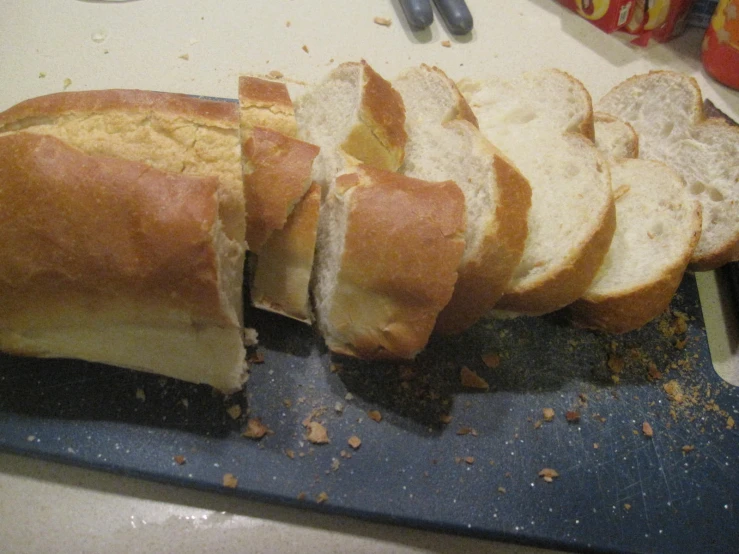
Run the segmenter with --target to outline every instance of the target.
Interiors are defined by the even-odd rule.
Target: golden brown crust
[[[239,99],[242,134],[247,135],[252,128],[259,126],[277,131],[294,138],[297,134],[297,125],[294,115],[293,105],[286,84],[248,76],[240,76],[239,81]]]
[[[114,111],[157,112],[177,117],[184,116],[195,121],[232,128],[238,127],[238,105],[234,102],[227,102],[194,97],[182,94],[126,89],[67,92],[57,93],[30,99],[20,103],[0,114],[0,131],[10,131],[25,127],[47,117],[57,116],[66,114]]]
[[[282,229],[275,231],[263,246],[253,276],[251,287],[251,301],[255,307],[288,316],[299,321],[310,324],[313,319],[310,305],[309,286],[313,262],[321,198],[321,186],[314,182],[289,216],[285,225]]]
[[[304,195],[311,183],[311,171],[313,162],[319,151],[318,147],[269,129],[255,127],[243,147],[245,173],[244,177],[247,215],[249,223],[247,230],[247,242],[252,252],[259,253],[262,246],[274,231],[281,229],[295,206]]]
[[[327,343],[334,352],[365,358],[412,358],[425,346],[439,312],[451,297],[459,263],[464,249],[465,210],[463,193],[453,182],[431,183],[360,165],[356,173],[339,176],[334,194],[351,195],[344,247],[335,296],[329,316],[335,334],[326,337]]]
[[[477,257],[461,267],[452,298],[437,319],[435,331],[441,334],[451,334],[463,332],[481,317],[491,311],[500,299],[522,257],[528,232],[527,217],[531,202],[531,190],[528,182],[513,164],[491,145],[494,154],[493,161],[498,190],[494,226],[487,235]]]
[[[218,264],[212,233],[218,214],[218,179],[174,175],[154,170],[143,164],[115,159],[88,156],[52,137],[21,133],[0,137],[0,204],[4,215],[0,219],[0,259],[0,320],[6,320],[25,305],[43,303],[47,299],[68,295],[86,298],[86,305],[93,309],[97,302],[127,298],[133,302],[150,303],[174,311],[186,312],[193,320],[224,326],[239,326],[237,315],[223,306],[219,295]]]
[[[20,130],[55,136],[86,153],[143,162],[157,169],[194,175],[213,175],[220,179],[225,193],[222,204],[223,218],[228,236],[236,240],[245,240],[245,212],[238,130],[239,124],[238,105],[233,102],[209,100],[178,94],[133,90],[100,90],[53,94],[24,101],[0,114],[0,132]]]
[[[362,102],[359,109],[359,118],[362,123],[354,128],[342,146],[346,153],[363,162],[374,167],[395,171],[402,165],[407,137],[405,126],[405,110],[401,96],[392,85],[378,74],[364,60],[361,62],[363,79]]]

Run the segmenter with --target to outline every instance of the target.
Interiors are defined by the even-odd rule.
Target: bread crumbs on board
[[[538,474],[544,481],[548,483],[552,483],[554,479],[559,477],[559,473],[555,470],[551,468],[543,468]]]
[[[354,435],[347,440],[348,445],[354,449],[358,449],[361,445],[362,443],[361,439],[358,436]]]
[[[555,411],[551,408],[545,408],[542,410],[542,414],[545,422],[552,422],[555,416]]]
[[[368,411],[368,417],[374,421],[379,423],[382,419],[382,414],[377,410],[372,410]]]
[[[389,18],[377,16],[373,20],[375,24],[388,27],[392,24],[392,20]]]
[[[326,444],[330,442],[327,432],[326,428],[321,424],[315,421],[311,421],[305,426],[309,429],[305,439],[314,444]]]
[[[236,488],[238,484],[238,478],[231,473],[227,473],[223,475],[222,483],[224,487],[231,488]]]
[[[249,438],[255,440],[259,440],[268,434],[274,433],[264,424],[263,424],[259,418],[248,418],[246,429],[242,433],[242,437]]]
[[[488,382],[466,366],[463,366],[460,371],[460,381],[463,387],[472,389],[483,390],[489,390],[489,386]]]
[[[646,421],[642,423],[642,432],[644,436],[648,438],[652,438],[654,434],[652,426],[647,422]]]
[[[324,502],[328,501],[329,497],[327,493],[325,491],[320,493],[316,496],[316,502],[320,504],[324,503]]]
[[[450,41],[449,40],[445,40],[441,42],[441,46],[446,48],[450,48],[452,45]]]
[[[185,456],[181,455],[175,455],[173,458],[174,462],[178,465],[183,465],[186,463],[186,459]]]

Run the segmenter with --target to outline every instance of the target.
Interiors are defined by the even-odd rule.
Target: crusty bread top
[[[240,76],[239,81],[239,99],[242,133],[247,133],[249,129],[259,126],[277,131],[294,138],[297,133],[297,125],[294,115],[294,108],[287,88],[284,83],[266,80],[250,76]]]
[[[453,182],[431,183],[360,165],[356,171],[339,176],[324,203],[320,228],[314,291],[319,326],[330,349],[335,352],[365,358],[412,358],[424,347],[432,331],[437,315],[450,299],[464,245],[463,235],[465,222],[464,199],[460,189]]]
[[[194,175],[211,175],[219,178],[225,191],[223,219],[229,238],[245,240],[245,213],[239,135],[239,112],[237,103],[196,98],[178,94],[131,90],[101,90],[53,94],[24,101],[0,114],[0,133],[22,130],[55,136],[86,153],[143,162],[156,169]]]
[[[244,176],[247,214],[249,223],[247,230],[247,242],[251,251],[259,253],[264,242],[269,238],[273,231],[283,228],[289,215],[311,185],[311,169],[313,162],[319,151],[318,147],[287,136],[280,132],[256,126],[243,146],[245,171]]]
[[[220,279],[219,254],[216,250],[218,226],[219,186],[218,179],[178,175],[157,171],[143,164],[110,158],[88,156],[52,137],[25,133],[0,136],[0,204],[4,214],[0,221],[0,304],[3,317],[8,317],[28,303],[67,294],[83,294],[91,308],[100,300],[127,298],[157,307],[163,320],[168,312],[181,313],[184,324],[203,322],[216,325],[238,327],[240,317]],[[230,256],[243,260],[243,249],[233,242]]]
[[[28,99],[0,113],[0,132],[11,131],[48,122],[48,118],[72,113],[85,114],[107,111],[157,112],[175,117],[183,117],[196,122],[226,128],[236,128],[238,124],[238,105],[234,102],[227,102],[202,98],[181,94],[128,89],[109,89],[105,90],[64,92]]]

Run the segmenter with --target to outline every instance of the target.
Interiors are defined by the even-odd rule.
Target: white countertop
[[[426,32],[411,34],[396,1],[298,0],[224,0],[220,1],[144,0],[101,2],[75,0],[0,0],[0,111],[23,99],[65,89],[140,88],[234,98],[239,73],[266,74],[274,70],[299,81],[315,81],[340,62],[363,58],[388,79],[406,67],[421,63],[436,64],[454,78],[492,74],[507,75],[543,67],[559,67],[583,81],[595,99],[625,77],[657,68],[671,68],[695,75],[706,97],[733,117],[739,117],[739,93],[707,79],[698,60],[702,31],[694,29],[670,43],[642,49],[631,46],[623,36],[609,36],[559,6],[554,0],[521,0],[514,2],[467,0],[476,22],[471,36],[460,38],[449,35],[439,20]],[[269,505],[4,454],[0,456],[0,540],[3,552],[301,552],[489,552],[531,554],[541,550],[388,526]],[[697,276],[714,364],[723,377],[739,385],[736,312],[723,303],[721,275],[711,272]],[[392,19],[389,28],[373,23],[375,15]]]

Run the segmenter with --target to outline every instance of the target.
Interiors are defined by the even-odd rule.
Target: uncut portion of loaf
[[[223,218],[228,236],[234,239],[245,240],[245,213],[242,177],[238,105],[232,102],[201,99],[179,94],[132,90],[100,90],[57,93],[24,101],[0,114],[0,133],[22,131],[55,136],[88,154],[110,156],[144,163],[156,169],[189,175],[218,177],[224,190]]]
[[[520,76],[512,80],[490,79],[483,82],[461,81],[459,87],[476,115],[483,134],[511,160],[529,182],[531,189],[531,207],[528,213],[528,233],[522,259],[496,309],[532,315],[539,315],[556,310],[574,301],[585,292],[607,252],[615,227],[615,213],[607,163],[588,137],[593,137],[592,109],[588,93],[578,81],[561,71],[549,70]]]
[[[321,150],[313,166],[313,179],[326,189],[336,176],[347,167],[361,162],[370,166],[393,171],[398,169],[402,163],[407,136],[404,128],[405,112],[402,100],[396,90],[364,61],[343,63],[329,73],[327,77],[295,100],[295,114],[298,126],[298,138],[319,146]]]
[[[630,123],[639,135],[641,157],[661,161],[673,167],[686,181],[689,191],[701,202],[703,210],[703,228],[700,240],[691,260],[691,267],[698,270],[708,270],[739,259],[739,166],[739,129],[719,119],[705,117],[702,110],[702,94],[696,81],[687,75],[668,71],[654,71],[649,73],[635,76],[617,85],[599,101],[598,109],[616,116]]]
[[[400,172],[411,177],[432,181],[452,180],[460,187],[465,197],[467,224],[465,235],[465,249],[459,269],[459,275],[452,298],[437,319],[435,330],[441,333],[457,333],[463,331],[492,309],[500,298],[522,256],[527,230],[527,214],[530,204],[530,189],[527,181],[501,152],[491,145],[473,124],[476,120],[465,100],[452,81],[438,68],[422,66],[406,71],[392,82],[401,95],[407,108],[406,126],[408,134],[405,160]]]
[[[689,192],[682,178],[674,170],[659,162],[639,159],[623,159],[611,162],[611,171],[616,200],[617,228],[609,251],[593,282],[583,297],[568,307],[568,313],[577,324],[620,334],[641,327],[666,309],[679,285],[701,233],[701,206]]]
[[[161,374],[196,383],[205,383],[227,393],[240,389],[246,378],[241,305],[244,243],[226,235],[224,221],[224,192],[216,178],[177,175],[156,170],[144,164],[108,157],[87,155],[56,138],[32,133],[13,133],[0,136],[0,250],[0,349],[19,355],[77,358]]]
[[[465,211],[463,194],[454,183],[430,183],[362,165],[353,172],[339,175],[325,200],[321,213],[313,290],[318,326],[330,350],[336,353],[370,359],[393,358],[412,358],[426,345],[439,313],[450,300],[464,246]]]

